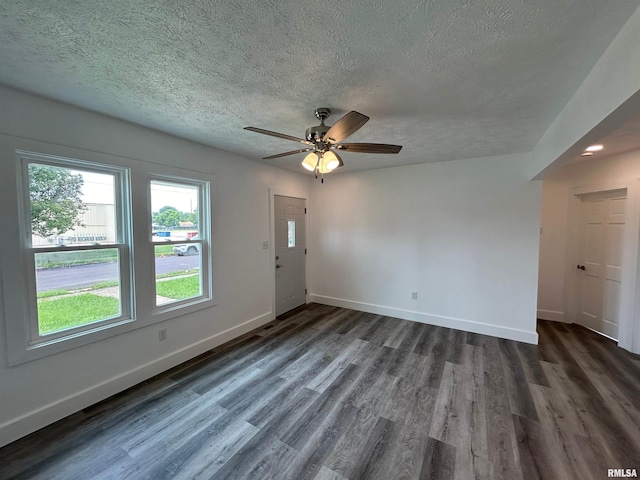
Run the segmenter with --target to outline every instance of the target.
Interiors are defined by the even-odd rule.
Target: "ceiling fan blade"
[[[286,153],[277,154],[261,158],[264,159],[273,159],[286,156],[305,152],[312,151],[315,149],[311,148],[306,148],[308,149],[301,149],[293,151],[285,152]]]
[[[262,129],[254,127],[244,127],[244,129],[250,131],[267,135],[280,138],[297,142],[305,144],[312,145],[312,142],[307,141],[307,140],[280,133]]]
[[[337,143],[351,135],[363,126],[370,118],[356,111],[350,111],[336,122],[326,133],[324,137],[325,140],[331,143]]]
[[[351,152],[364,153],[398,154],[403,146],[386,144],[368,143],[342,143],[336,146],[337,149]]]

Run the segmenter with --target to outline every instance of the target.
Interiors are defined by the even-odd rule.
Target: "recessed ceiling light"
[[[583,153],[582,152],[581,157],[587,157],[595,155],[592,153],[594,152],[590,152],[588,151]]]
[[[603,145],[595,144],[597,145],[592,145],[586,148],[585,151],[588,152],[597,152],[603,150]]]

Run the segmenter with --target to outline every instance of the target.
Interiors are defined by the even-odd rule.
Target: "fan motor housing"
[[[330,126],[323,125],[314,126],[310,127],[306,130],[305,136],[306,140],[313,142],[318,142],[323,140],[326,133],[329,130]]]

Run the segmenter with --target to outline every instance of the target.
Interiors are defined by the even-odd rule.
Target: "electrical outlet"
[[[163,341],[167,339],[167,329],[165,328],[161,329],[158,332],[159,341]]]
[[[411,299],[413,300],[417,300],[418,296],[418,292],[412,292],[411,295]]]
[[[262,244],[262,248],[264,249],[268,249],[269,247],[269,242],[267,241],[263,241]]]

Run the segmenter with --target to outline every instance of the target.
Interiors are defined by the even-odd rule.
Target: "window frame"
[[[20,165],[20,181],[18,185],[20,216],[19,228],[22,247],[25,254],[25,272],[28,296],[27,301],[27,349],[50,345],[133,321],[135,317],[135,307],[133,287],[133,277],[132,250],[133,249],[130,195],[130,168],[99,163],[91,161],[16,150]],[[77,171],[114,175],[114,184],[115,242],[107,244],[74,246],[54,246],[34,247],[32,243],[32,232],[30,207],[29,164],[36,164],[64,168]],[[74,327],[41,335],[39,330],[35,259],[37,253],[84,251],[105,249],[118,249],[120,303],[120,315]]]
[[[6,159],[6,175],[0,176],[0,183],[5,201],[0,204],[0,216],[7,228],[0,251],[0,322],[4,328],[7,365],[13,366],[40,359],[138,330],[143,330],[165,321],[189,322],[197,312],[216,307],[216,285],[212,228],[213,220],[212,216],[216,176],[208,169],[195,169],[172,166],[166,163],[137,159],[25,138],[13,138],[10,143],[0,146],[0,152]],[[27,318],[33,310],[31,297],[36,297],[35,285],[30,291],[27,268],[29,255],[26,250],[26,227],[30,228],[30,204],[23,200],[28,192],[24,187],[21,157],[30,157],[37,163],[58,159],[76,161],[73,168],[96,165],[126,171],[128,177],[121,214],[130,229],[131,244],[128,253],[131,267],[130,286],[131,318],[105,325],[99,322],[90,323],[92,328],[57,338],[51,338],[37,344],[30,344],[31,334]],[[207,270],[208,298],[190,299],[183,303],[172,302],[161,309],[153,309],[155,297],[151,296],[154,279],[151,265],[154,260],[148,247],[152,230],[150,221],[151,205],[148,190],[150,176],[167,179],[204,180],[208,184],[207,198],[198,215],[207,215],[203,219],[202,236],[207,239],[207,259],[202,262]],[[157,343],[157,335],[152,335],[149,340]],[[144,333],[135,338],[144,339]]]
[[[179,175],[151,173],[147,175],[148,221],[148,241],[151,248],[152,264],[152,277],[150,297],[152,304],[152,314],[156,316],[160,315],[175,314],[182,309],[205,302],[213,302],[212,282],[210,254],[211,250],[211,214],[210,210],[211,200],[211,181],[187,177],[183,174]],[[163,183],[169,185],[184,185],[198,188],[198,206],[197,210],[198,218],[198,240],[171,240],[160,242],[153,242],[151,194],[153,182]],[[174,301],[158,305],[157,300],[156,286],[155,245],[181,245],[183,244],[200,244],[200,267],[199,271],[201,292],[199,296]]]

